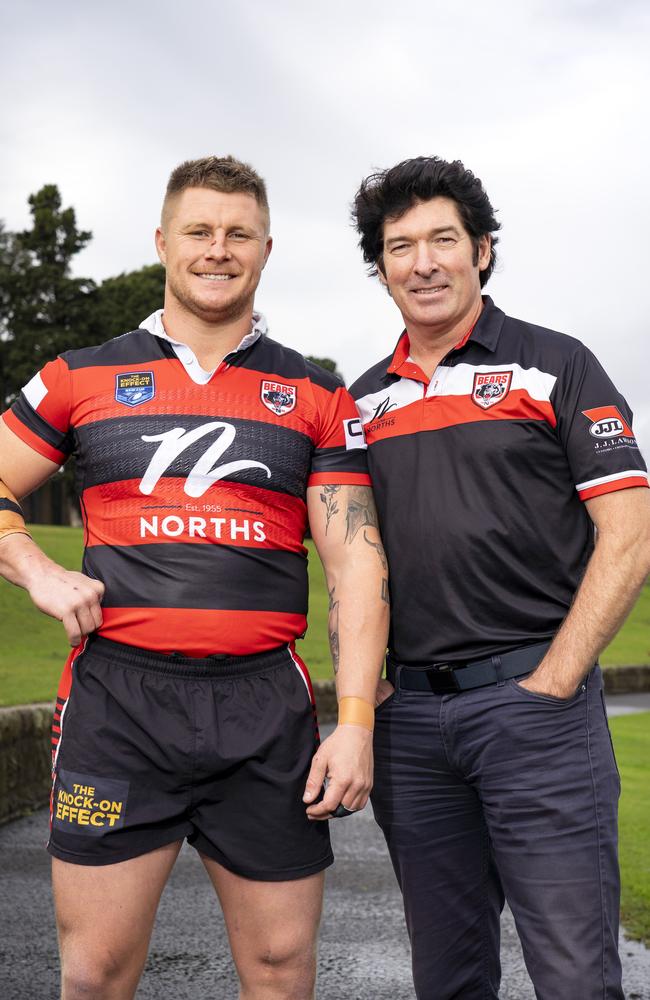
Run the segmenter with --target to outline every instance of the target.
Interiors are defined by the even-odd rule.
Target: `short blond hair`
[[[270,214],[266,186],[262,177],[248,164],[230,155],[222,157],[210,156],[181,163],[171,173],[166,189],[161,215],[163,228],[166,221],[170,202],[187,188],[208,188],[225,193],[241,192],[253,196],[264,213],[267,221],[267,228],[270,222]]]

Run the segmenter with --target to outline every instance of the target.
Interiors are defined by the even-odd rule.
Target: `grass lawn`
[[[0,580],[0,706],[53,699],[61,670],[69,648],[61,625],[35,610],[25,592]],[[327,637],[327,593],[322,569],[313,545],[309,542],[310,609],[309,614],[310,626],[306,638],[298,643],[298,651],[307,664],[314,679],[324,679],[332,676]],[[619,635],[603,654],[602,662],[606,664],[650,663],[650,583],[644,590],[635,609]],[[71,569],[78,569],[81,563],[82,543],[82,529],[52,526],[34,526],[32,530],[36,541],[54,560]]]
[[[650,945],[650,854],[648,847],[650,840],[650,712],[634,715],[620,716],[611,720],[610,725],[622,782],[622,793],[620,803],[620,857],[622,884],[621,919],[629,935]]]

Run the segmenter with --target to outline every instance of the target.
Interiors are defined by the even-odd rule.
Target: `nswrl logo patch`
[[[87,775],[60,769],[57,775],[54,787],[52,807],[52,825],[63,832],[79,835],[100,837],[112,830],[123,827],[129,788],[129,782]]]
[[[115,399],[119,402],[132,407],[145,403],[154,398],[155,392],[154,375],[152,371],[137,372],[116,374]]]

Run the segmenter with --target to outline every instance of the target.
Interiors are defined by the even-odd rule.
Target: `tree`
[[[94,297],[94,324],[95,342],[99,343],[134,329],[151,313],[163,306],[165,282],[165,271],[161,264],[153,264],[132,272],[124,273],[103,281],[96,291]]]
[[[91,323],[91,306],[95,283],[89,278],[71,278],[70,273],[72,259],[91,241],[92,233],[78,230],[74,208],[62,208],[61,196],[56,185],[47,185],[29,198],[32,228],[19,233],[9,233],[3,227],[0,237],[0,303],[2,310],[0,333],[0,403],[9,403],[36,371],[62,351],[87,344]]]
[[[306,356],[308,360],[331,372],[340,378],[344,382],[343,377],[337,367],[337,363],[333,360],[329,358],[320,358],[312,356]]]

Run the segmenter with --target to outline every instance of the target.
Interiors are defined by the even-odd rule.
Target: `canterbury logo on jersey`
[[[220,431],[219,438],[207,448],[203,455],[195,464],[187,477],[183,491],[189,496],[196,498],[200,497],[216,482],[227,476],[246,469],[262,469],[266,474],[267,478],[271,478],[271,470],[263,463],[250,460],[241,460],[216,464],[232,444],[236,435],[234,426],[225,422],[214,421],[189,431],[182,427],[177,427],[158,435],[142,435],[141,439],[146,442],[161,442],[153,456],[141,481],[139,489],[144,495],[150,495],[161,477],[180,454],[201,438],[216,431]]]

